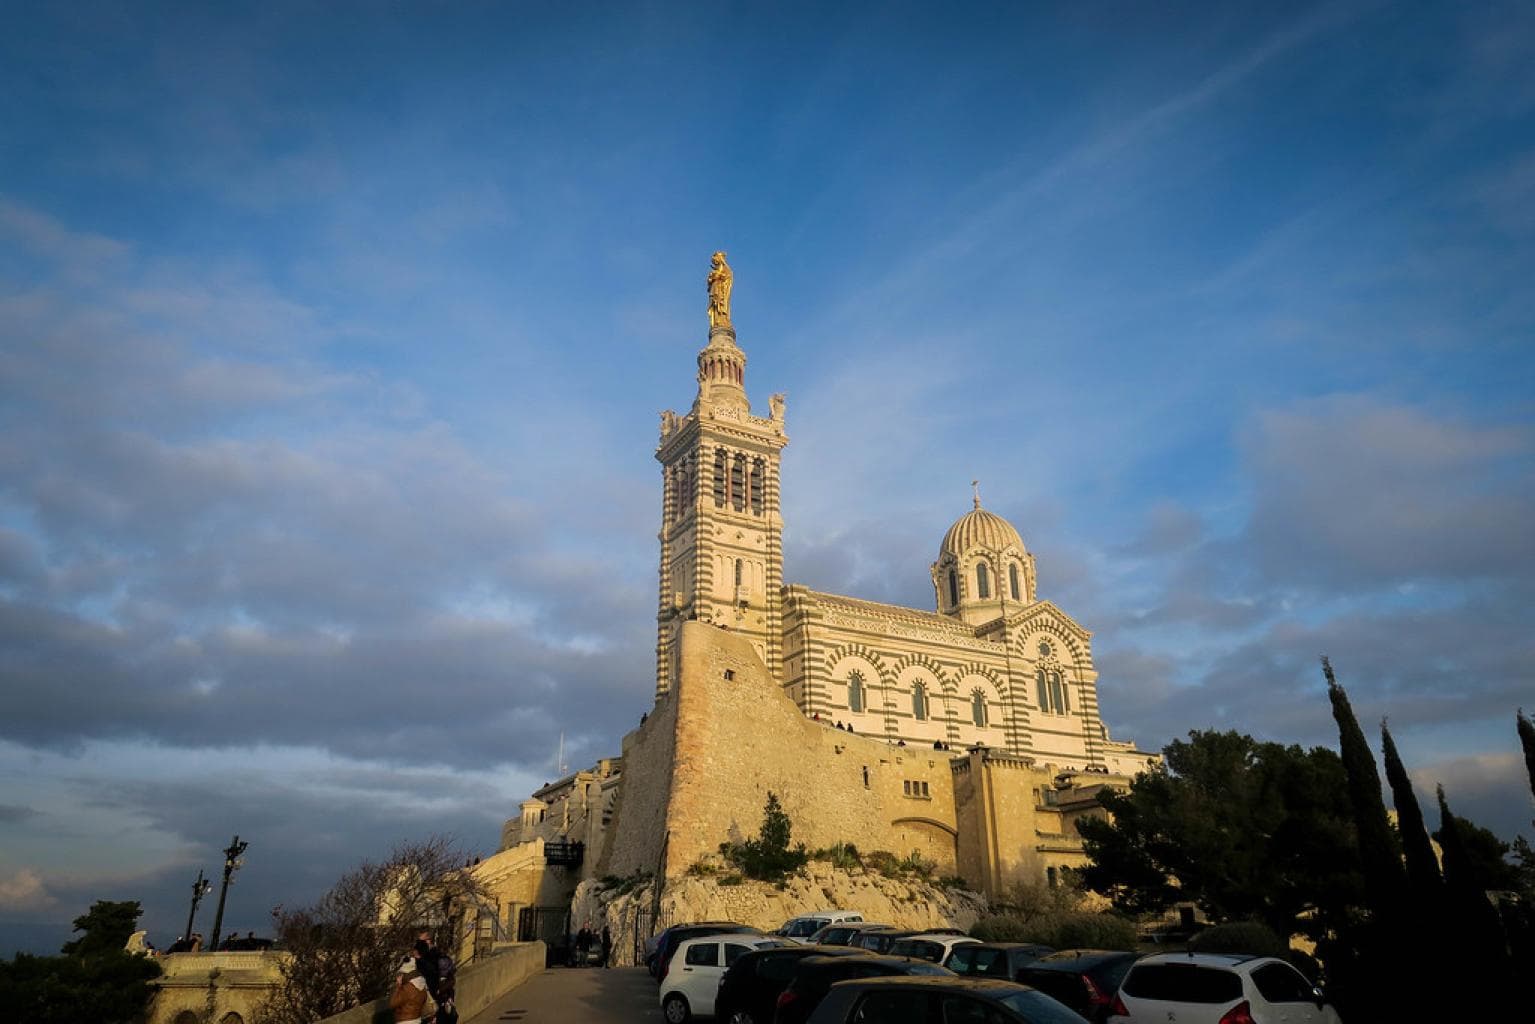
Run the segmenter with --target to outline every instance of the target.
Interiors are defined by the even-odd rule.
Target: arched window
[[[912,696],[912,705],[913,715],[916,720],[921,721],[928,719],[928,701],[925,684],[918,682],[913,685]]]
[[[1058,887],[1058,877],[1057,868],[1050,865],[1047,869],[1047,886],[1052,889]]]
[[[988,723],[988,717],[985,696],[981,690],[977,689],[972,692],[971,705],[971,714],[974,725],[979,728],[985,728]]]
[[[1039,708],[1046,713],[1064,715],[1070,712],[1069,692],[1060,672],[1040,669],[1036,674]]]
[[[753,464],[750,479],[750,503],[752,512],[757,515],[762,515],[764,511],[764,482],[766,467],[763,458],[756,458]]]
[[[950,605],[955,606],[959,603],[958,584],[957,572],[951,568],[948,574],[948,585]]]
[[[985,563],[979,563],[976,568],[977,582],[977,594],[980,599],[988,599],[990,589],[988,568]]]
[[[714,461],[713,490],[714,502],[717,507],[722,507],[726,504],[727,460],[724,449],[720,448],[715,451]]]
[[[849,674],[847,682],[848,692],[848,705],[851,712],[860,713],[864,710],[865,693],[861,673],[855,671]]]
[[[1011,597],[1015,600],[1021,600],[1018,567],[1016,563],[1010,563],[1009,568],[1009,578]]]
[[[730,483],[731,505],[735,511],[743,511],[746,506],[746,488],[745,484],[746,466],[746,460],[743,454],[737,453],[732,463],[730,475]]]
[[[734,560],[734,583],[735,587],[740,588],[743,582],[743,560],[739,558]]]

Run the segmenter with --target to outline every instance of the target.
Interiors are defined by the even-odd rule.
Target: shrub
[[[892,878],[900,877],[900,862],[891,852],[882,850],[875,850],[865,855],[863,861],[865,868]]]
[[[937,865],[936,861],[930,861],[923,858],[918,851],[914,850],[906,858],[898,863],[897,867],[901,872],[914,874],[925,879],[930,878]]]
[[[720,874],[720,868],[711,862],[700,860],[691,865],[686,871],[687,875],[693,877],[711,877]]]
[[[720,886],[738,886],[742,884],[744,880],[742,875],[735,873],[721,876],[717,884]]]
[[[850,843],[838,843],[831,847],[819,849],[809,854],[810,859],[830,862],[835,867],[844,871],[849,871],[863,866],[863,861],[855,845]]]
[[[1210,953],[1243,954],[1284,958],[1288,951],[1288,943],[1267,926],[1256,921],[1239,921],[1207,927],[1193,936],[1188,943],[1188,949],[1193,952]]]
[[[971,929],[971,935],[983,941],[1011,941],[1041,943],[1058,949],[1077,948],[1092,948],[1133,951],[1136,942],[1135,927],[1131,922],[1114,914],[1073,911],[1053,911],[1028,917],[1009,914],[984,918]]]
[[[943,888],[950,889],[959,889],[967,891],[974,891],[967,881],[963,877],[955,875],[944,876],[938,880],[938,885]]]

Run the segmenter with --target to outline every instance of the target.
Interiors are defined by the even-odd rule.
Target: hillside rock
[[[781,885],[744,879],[738,884],[722,884],[719,877],[684,877],[668,882],[659,897],[659,926],[652,924],[656,901],[653,881],[614,883],[590,880],[579,885],[572,904],[572,929],[587,924],[598,930],[606,923],[613,937],[615,966],[642,962],[642,942],[666,925],[700,921],[732,921],[771,931],[796,915],[829,908],[857,911],[867,920],[904,928],[953,927],[968,929],[989,907],[983,895],[963,889],[942,887],[915,877],[894,878],[864,869],[843,870],[823,861],[814,861]]]

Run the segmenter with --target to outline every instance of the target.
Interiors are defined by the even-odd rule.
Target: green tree
[[[1481,891],[1517,891],[1523,886],[1520,868],[1508,858],[1514,847],[1499,838],[1495,833],[1458,815],[1454,815],[1455,836],[1471,886]],[[1443,848],[1450,839],[1443,827],[1432,836]]]
[[[136,929],[137,922],[142,913],[139,901],[96,901],[87,913],[73,920],[73,931],[84,933],[80,937],[64,944],[61,951],[66,955],[83,957],[106,952],[123,950],[128,940]]]
[[[1380,779],[1374,756],[1357,721],[1345,691],[1337,682],[1330,661],[1324,656],[1321,661],[1334,717],[1340,733],[1340,752],[1346,774],[1348,794],[1353,811],[1361,863],[1365,873],[1365,889],[1371,911],[1378,919],[1394,918],[1405,904],[1406,878],[1400,846],[1385,810]]]
[[[1404,851],[1407,877],[1421,905],[1432,908],[1438,908],[1443,898],[1443,879],[1413,787],[1402,763],[1388,727],[1384,721],[1381,725],[1384,762],[1398,820],[1398,828]]]
[[[127,952],[122,948],[134,929],[140,911],[138,902],[98,901],[88,913],[74,920],[74,929],[85,934],[63,946],[63,956],[47,957],[18,954],[11,962],[0,962],[0,1012],[6,1020],[24,1021],[28,1024],[74,1024],[83,1020],[106,1024],[129,1024],[143,1019],[160,968],[153,959]]]
[[[1451,813],[1442,784],[1436,788],[1442,827],[1436,834],[1441,845],[1451,934],[1460,949],[1458,956],[1464,963],[1476,965],[1486,984],[1474,987],[1480,990],[1472,995],[1473,1004],[1467,1007],[1467,1018],[1478,1016],[1476,1001],[1483,1003],[1480,1010],[1490,1016],[1498,1000],[1488,992],[1501,990],[1509,977],[1506,942],[1499,914],[1489,901],[1459,818]]]
[[[1214,921],[1259,920],[1284,937],[1299,931],[1319,938],[1343,923],[1360,895],[1362,882],[1342,763],[1332,750],[1266,743],[1235,732],[1194,732],[1164,749],[1163,768],[1139,775],[1127,793],[1104,792],[1099,800],[1111,817],[1083,820],[1078,827],[1091,862],[1081,873],[1083,886],[1109,896],[1120,910],[1133,914],[1160,911],[1180,900],[1194,900]]]
[[[792,823],[775,792],[769,791],[765,805],[763,820],[757,837],[732,846],[726,845],[721,848],[726,857],[750,878],[769,881],[779,881],[805,864],[810,856],[802,843],[791,849]]]
[[[1525,716],[1521,708],[1517,713],[1517,728],[1523,751],[1532,794],[1535,795],[1535,723]]]

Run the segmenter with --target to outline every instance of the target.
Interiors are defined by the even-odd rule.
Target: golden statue
[[[711,328],[718,326],[730,326],[730,304],[733,285],[733,274],[726,260],[726,252],[718,251],[711,256],[711,269],[707,277],[707,289],[709,297],[708,317]]]

